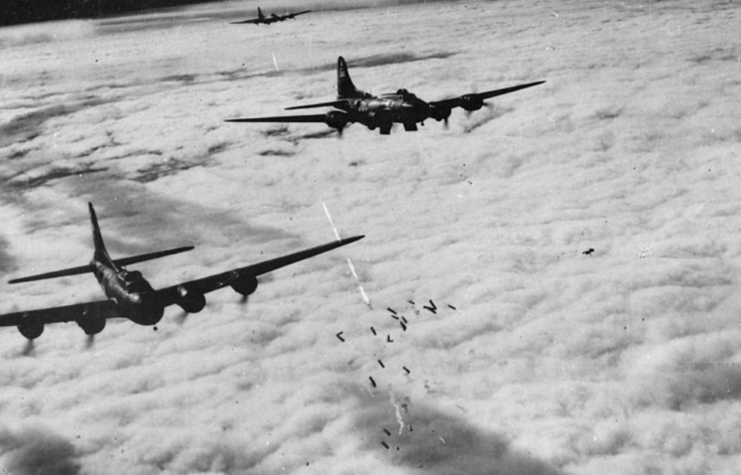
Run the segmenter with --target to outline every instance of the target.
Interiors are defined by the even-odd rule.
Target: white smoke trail
[[[357,283],[360,294],[363,301],[367,306],[371,307],[371,302],[362,285],[357,274],[352,261],[348,258],[347,260],[348,266],[351,272]],[[328,209],[325,203],[322,203],[325,213],[331,226],[338,241],[341,239],[338,230],[334,224]]]

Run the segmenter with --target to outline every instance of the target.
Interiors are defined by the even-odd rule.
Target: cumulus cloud
[[[86,202],[95,203],[108,247],[116,257],[193,243],[195,251],[138,266],[157,288],[335,239],[320,205],[326,202],[342,235],[367,234],[362,242],[274,273],[245,304],[229,289],[210,294],[205,311],[186,317],[169,310],[157,331],[113,319],[90,347],[75,323],[49,326],[30,353],[14,328],[0,332],[3,465],[32,473],[34,453],[56,453],[57,471],[149,473],[480,473],[736,473],[741,427],[737,279],[741,198],[735,172],[739,135],[736,106],[738,49],[719,39],[736,33],[730,4],[647,3],[642,5],[479,2],[365,2],[312,3],[316,13],[266,29],[226,24],[256,6],[255,2],[213,4],[98,21],[1,30],[3,81],[0,105],[0,269],[6,277],[84,264],[92,252]],[[404,87],[429,100],[544,78],[547,84],[496,99],[492,110],[452,113],[449,128],[431,122],[414,134],[397,130],[386,138],[355,124],[340,139],[322,124],[224,124],[223,118],[275,113],[300,101],[335,97],[334,63],[339,54],[357,69],[356,85],[379,94]],[[102,298],[89,275],[3,288],[2,312]],[[373,306],[363,304],[346,263],[350,256]],[[385,307],[407,318],[405,330]],[[280,4],[290,10],[304,5],[297,1]]]

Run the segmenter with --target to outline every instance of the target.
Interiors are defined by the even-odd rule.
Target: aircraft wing
[[[261,22],[262,20],[258,18],[254,19],[246,20],[235,22],[230,22],[230,24],[257,24]]]
[[[283,18],[292,19],[299,15],[305,14],[311,12],[311,10],[308,10],[304,11],[288,14],[283,17]]]
[[[293,106],[285,108],[285,110],[292,110],[312,108],[326,107],[330,107],[341,108],[349,102],[347,99],[338,100],[321,103],[309,104],[305,105]]]
[[[246,118],[228,119],[224,121],[226,122],[242,123],[249,122],[284,122],[307,123],[326,123],[327,119],[327,114],[318,114],[316,115],[308,115],[286,116],[263,117],[253,118]]]
[[[539,81],[537,82],[529,83],[480,93],[468,94],[454,98],[440,101],[430,102],[429,104],[437,107],[449,109],[462,106],[464,104],[471,101],[478,102],[497,96],[506,94],[545,83],[545,81]]]
[[[9,313],[11,314],[0,315],[0,327],[5,326],[16,326],[20,324],[23,319],[30,316],[38,319],[45,324],[74,321],[78,318],[91,313],[98,314],[102,314],[107,318],[112,318],[117,317],[115,310],[115,303],[109,300],[104,300],[85,303],[42,309]]]
[[[232,284],[244,278],[255,278],[259,276],[312,257],[359,240],[365,236],[355,236],[304,250],[248,266],[217,274],[165,288],[155,291],[158,302],[165,307],[176,303],[181,297],[182,291],[205,294]]]

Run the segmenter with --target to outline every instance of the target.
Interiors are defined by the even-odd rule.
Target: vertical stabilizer
[[[264,19],[264,15],[263,12],[262,12],[260,7],[258,5],[257,11],[258,9],[258,18],[263,19]]]
[[[338,99],[363,97],[364,94],[355,87],[350,77],[345,60],[341,56],[338,57],[337,72],[337,89]]]
[[[92,227],[94,246],[95,250],[94,259],[111,267],[115,267],[105,247],[98,223],[96,214],[92,203],[89,203],[89,208]]]

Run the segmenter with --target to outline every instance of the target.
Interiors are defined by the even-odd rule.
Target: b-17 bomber
[[[276,22],[280,22],[284,21],[288,19],[293,19],[297,16],[312,12],[309,10],[293,13],[288,13],[284,15],[280,15],[272,14],[269,16],[265,16],[262,11],[260,7],[258,7],[258,17],[253,19],[246,20],[235,22],[230,23],[233,24],[258,24],[256,25],[264,24],[269,25]]]
[[[227,119],[226,122],[248,123],[253,122],[300,123],[324,123],[341,133],[348,124],[355,123],[363,124],[371,130],[378,128],[381,135],[389,135],[394,123],[401,123],[406,131],[417,131],[417,124],[423,124],[426,119],[448,122],[452,109],[459,107],[469,112],[477,111],[486,105],[485,100],[545,83],[540,81],[479,93],[470,93],[455,98],[426,102],[404,88],[392,93],[376,96],[356,88],[351,79],[344,59],[339,56],[337,66],[337,99],[333,101],[289,107],[285,110],[292,110],[325,107],[334,108],[323,114]]]
[[[339,240],[251,265],[156,290],[145,279],[139,271],[124,269],[129,265],[191,250],[192,246],[182,247],[117,259],[111,259],[104,244],[93,205],[89,203],[89,208],[94,246],[93,260],[87,265],[10,280],[9,283],[19,283],[92,272],[108,299],[104,300],[0,315],[0,326],[17,326],[21,334],[29,340],[34,340],[42,334],[46,324],[75,321],[89,337],[101,332],[109,318],[126,318],[140,325],[154,326],[162,319],[166,306],[177,305],[187,313],[197,313],[204,309],[206,303],[205,294],[224,287],[229,286],[245,299],[257,289],[259,276],[362,239],[364,235]]]

